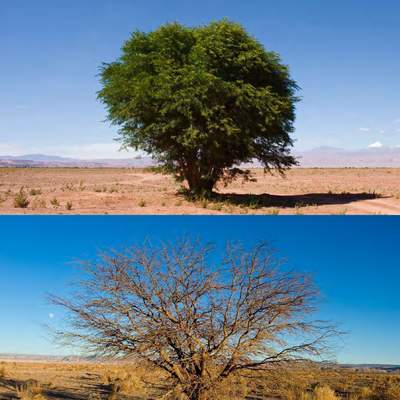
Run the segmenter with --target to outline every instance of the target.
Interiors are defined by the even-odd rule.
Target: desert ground
[[[400,214],[400,168],[304,168],[292,169],[283,176],[266,174],[260,169],[252,170],[258,182],[246,182],[236,181],[226,187],[218,187],[213,200],[190,201],[180,194],[180,184],[176,183],[172,177],[156,173],[152,169],[70,168],[0,168],[0,214],[344,214]]]
[[[144,367],[131,364],[108,364],[81,362],[11,361],[0,361],[0,400],[20,399],[25,400],[103,400],[125,400],[178,399],[167,385],[167,380],[157,372]],[[371,369],[361,370],[342,368],[311,368],[288,371],[261,371],[239,376],[226,383],[219,395],[215,398],[226,400],[231,399],[266,400],[398,400],[400,395],[400,372],[387,372]]]

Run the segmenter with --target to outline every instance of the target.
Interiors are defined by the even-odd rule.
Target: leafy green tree
[[[186,180],[190,190],[195,195],[210,194],[218,181],[228,181],[240,176],[249,179],[249,171],[239,168],[242,163],[258,160],[267,170],[276,169],[280,172],[295,164],[296,160],[290,153],[295,109],[297,84],[290,78],[287,66],[283,65],[276,53],[267,51],[238,24],[224,20],[204,26],[191,28],[175,23],[165,25],[149,33],[135,32],[122,48],[122,54],[117,61],[103,65],[101,71],[102,88],[99,93],[99,98],[107,107],[109,120],[120,127],[120,138],[124,146],[146,151],[157,160],[166,172],[171,173],[180,181]]]

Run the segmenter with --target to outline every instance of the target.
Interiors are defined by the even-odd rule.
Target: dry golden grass
[[[0,364],[0,399],[42,400],[61,399],[79,400],[83,399],[98,400],[146,400],[155,399],[184,400],[178,388],[169,387],[167,378],[163,374],[142,365],[128,364],[65,363],[35,362],[20,362],[4,362]],[[400,373],[389,373],[374,371],[358,371],[347,369],[311,369],[283,370],[261,372],[232,376],[214,389],[210,395],[210,399],[227,400],[276,400],[400,400]]]
[[[285,179],[278,176],[264,175],[262,170],[253,170],[258,182],[242,183],[238,180],[227,187],[218,188],[219,196],[211,200],[189,201],[179,194],[179,185],[169,176],[161,175],[145,169],[27,168],[0,168],[0,214],[107,214],[302,214],[400,214],[400,169],[389,168],[339,169],[294,169],[288,172]],[[21,189],[26,198],[21,198]]]

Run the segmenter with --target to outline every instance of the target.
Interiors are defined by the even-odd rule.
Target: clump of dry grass
[[[148,368],[138,367],[132,367],[126,366],[124,367],[105,368],[101,376],[101,381],[108,389],[109,393],[107,399],[109,400],[113,400],[117,399],[119,394],[130,395],[146,395],[148,391],[148,383],[150,379],[149,375],[151,372]]]
[[[385,393],[387,400],[396,400],[400,399],[400,381],[396,383],[389,384],[385,391]]]
[[[29,192],[30,195],[33,196],[39,195],[42,194],[42,193],[41,189],[39,189],[31,188]]]
[[[325,386],[317,386],[314,390],[310,399],[311,400],[338,400],[338,398],[336,395],[334,390],[333,390],[328,386],[323,385]]]
[[[210,391],[210,399],[233,400],[241,400],[247,398],[251,393],[258,394],[256,385],[253,384],[251,380],[247,379],[245,376],[235,375],[230,375],[227,379],[220,383],[216,385],[217,386]]]
[[[37,380],[31,379],[20,385],[17,385],[16,389],[17,397],[21,400],[46,400],[46,398],[43,393],[43,389],[41,385]]]
[[[2,365],[5,363],[1,363],[0,368],[0,379],[5,378],[7,371],[5,365]]]

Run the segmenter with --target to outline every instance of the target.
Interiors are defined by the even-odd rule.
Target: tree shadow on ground
[[[49,400],[86,400],[92,396],[93,394],[95,398],[104,399],[108,399],[112,392],[110,384],[104,384],[94,381],[92,376],[82,376],[75,379],[75,380],[79,389],[73,388],[58,387],[54,388],[46,384],[42,384],[34,379],[24,380],[0,377],[0,387],[7,390],[1,393],[0,394],[0,400],[14,400],[18,398],[16,389],[25,387],[32,381],[39,383],[41,389],[41,393]],[[143,400],[143,397],[136,396],[135,394],[129,395],[118,393],[118,400]],[[153,389],[162,393],[164,386],[159,387],[155,385]],[[93,376],[97,376],[94,373]]]
[[[350,203],[359,201],[375,199],[385,197],[372,192],[352,193],[345,192],[341,193],[312,193],[293,195],[273,195],[265,193],[261,194],[249,194],[227,193],[216,193],[214,192],[211,199],[212,200],[238,206],[245,206],[253,208],[273,207],[282,208],[294,208],[311,206],[334,205],[344,205]]]
[[[74,400],[87,400],[88,396],[88,393],[83,393],[68,389],[64,388],[49,388],[48,385],[41,385],[41,392],[46,398],[51,399]],[[10,400],[18,398],[17,393],[17,388],[22,388],[27,385],[31,381],[36,381],[34,380],[21,380],[9,378],[0,378],[0,387],[5,388],[8,392],[0,394],[0,400]]]
[[[16,388],[24,384],[25,381],[21,380],[11,379],[9,379],[2,377],[0,379],[0,388],[3,388],[7,390],[12,391],[12,393],[1,393],[0,395],[0,399],[11,399],[16,397],[15,392]]]

